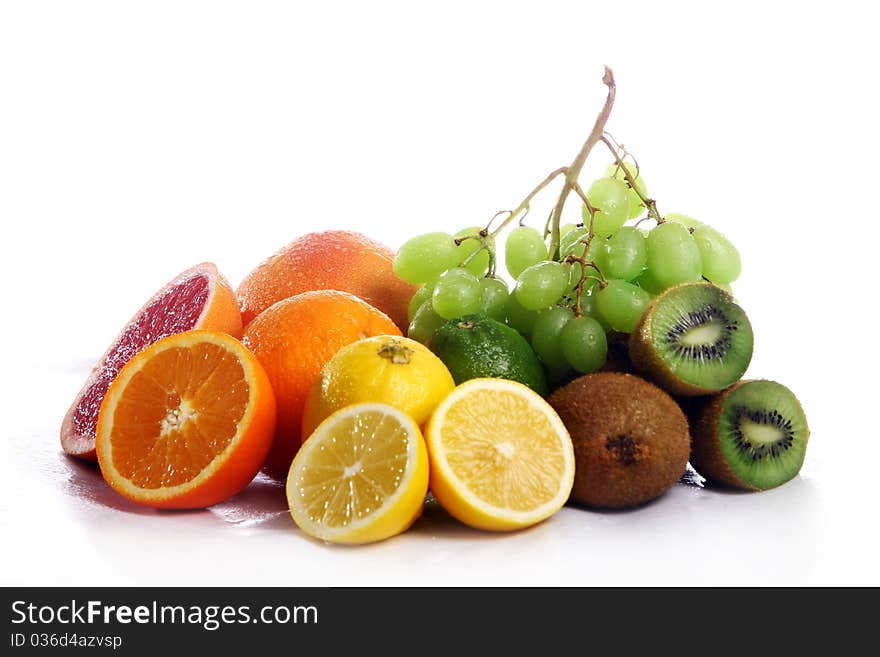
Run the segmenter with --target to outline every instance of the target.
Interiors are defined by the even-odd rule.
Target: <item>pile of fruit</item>
[[[568,502],[594,508],[627,508],[655,499],[675,484],[690,465],[711,482],[750,490],[765,490],[792,480],[803,463],[809,431],[799,400],[779,382],[742,379],[752,357],[753,329],[729,288],[741,271],[739,252],[719,231],[684,215],[660,213],[633,157],[603,130],[614,100],[614,79],[607,70],[608,99],[575,162],[554,171],[513,210],[497,214],[487,226],[414,237],[395,252],[356,232],[332,231],[303,235],[251,271],[235,292],[212,264],[204,263],[182,273],[155,294],[129,322],[93,370],[64,419],[60,439],[67,454],[98,462],[106,483],[132,501],[160,508],[199,508],[217,503],[241,491],[260,471],[285,481],[291,516],[306,535],[331,542],[360,543],[381,540],[404,531],[421,514],[428,490],[452,516],[471,526],[494,531],[517,529],[543,521]],[[564,184],[543,232],[522,223],[535,196],[559,178]],[[604,176],[583,191],[577,178],[594,145],[604,144],[613,159]],[[562,225],[563,208],[570,193],[579,197],[581,223]],[[516,222],[504,240],[503,257],[513,288],[499,275],[496,249],[506,228]]]

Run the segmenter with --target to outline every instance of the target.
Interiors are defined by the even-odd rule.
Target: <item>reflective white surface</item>
[[[526,531],[496,535],[473,530],[459,524],[434,503],[407,534],[367,547],[335,547],[308,539],[295,526],[286,509],[281,485],[259,477],[241,495],[208,510],[188,512],[164,512],[141,508],[120,497],[103,482],[97,467],[63,456],[57,445],[57,426],[71,389],[86,375],[86,368],[34,367],[20,382],[22,390],[43,390],[11,416],[4,417],[4,468],[0,530],[3,542],[2,584],[213,585],[452,585],[829,584],[878,584],[877,532],[871,479],[823,461],[833,453],[834,434],[826,429],[821,407],[810,409],[815,432],[803,475],[777,490],[756,494],[714,491],[681,484],[653,503],[630,511],[602,512],[567,507],[548,521]]]
[[[719,19],[696,3],[540,3],[446,3],[440,12],[407,3],[261,3],[259,7],[190,2],[153,3],[147,8],[112,3],[5,3],[0,10],[0,218],[3,228],[0,404],[0,584],[224,584],[285,585],[439,584],[880,584],[878,524],[877,315],[876,154],[880,148],[874,62],[880,59],[866,2],[799,6],[795,22],[787,6],[745,2]],[[794,389],[805,409],[813,433],[801,477],[763,494],[741,494],[680,486],[643,508],[613,513],[568,508],[531,530],[497,536],[468,529],[432,506],[407,534],[370,547],[342,548],[315,543],[295,529],[278,486],[259,479],[239,496],[209,510],[173,514],[134,507],[105,487],[97,469],[62,456],[56,436],[62,417],[90,367],[129,316],[165,281],[198,261],[213,260],[234,285],[263,258],[304,231],[355,228],[396,247],[413,233],[474,225],[515,204],[552,169],[571,161],[604,97],[601,64],[614,66],[620,90],[608,129],[634,152],[661,210],[689,213],[725,232],[743,253],[743,277],[733,285],[755,328],[755,355],[747,376],[774,378]],[[535,201],[530,222],[541,225],[556,196],[552,190]],[[607,154],[590,158],[582,182],[587,185],[609,163]]]

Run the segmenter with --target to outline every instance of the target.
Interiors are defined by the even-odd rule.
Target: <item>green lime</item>
[[[449,370],[456,384],[472,379],[485,377],[509,379],[523,383],[542,396],[548,393],[546,375],[538,357],[524,337],[514,329],[500,322],[481,315],[468,315],[450,321],[438,329],[428,343],[429,348],[442,360]]]

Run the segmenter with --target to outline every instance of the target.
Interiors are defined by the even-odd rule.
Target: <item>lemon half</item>
[[[468,381],[460,385],[437,407],[428,424],[426,434],[430,462],[431,492],[450,514],[470,526],[490,530],[510,530],[526,527],[542,521],[560,509],[568,499],[574,480],[575,465],[572,441],[560,418],[544,399],[524,385],[509,380],[482,378]]]
[[[286,488],[290,513],[297,524],[307,535],[330,542],[352,544],[383,540],[406,530],[421,514],[428,485],[428,456],[421,432],[413,419],[390,405],[379,403],[364,403],[348,406],[334,413],[320,424],[302,446],[291,465]]]

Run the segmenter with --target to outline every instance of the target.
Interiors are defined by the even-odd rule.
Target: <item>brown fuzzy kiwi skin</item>
[[[630,336],[629,345],[629,359],[637,373],[655,383],[671,394],[685,397],[706,395],[718,392],[717,390],[693,385],[681,380],[671,370],[660,358],[652,347],[651,335],[653,314],[659,295],[648,306]]]
[[[678,482],[686,467],[690,451],[690,439],[686,417],[668,393],[632,373],[601,372],[580,377],[553,393],[548,400],[568,428],[574,445],[576,470],[570,501],[585,506],[616,508],[635,506],[658,497]],[[624,450],[620,441],[622,435],[629,439]]]

